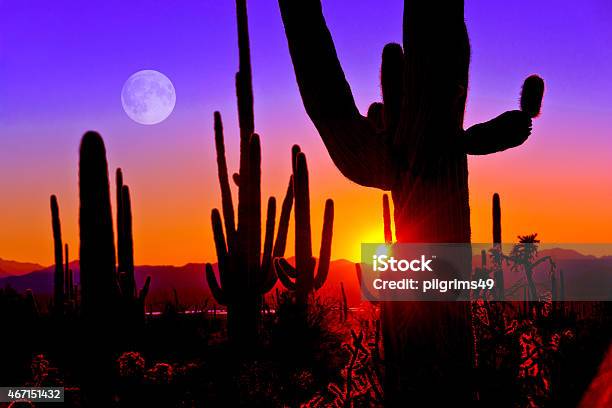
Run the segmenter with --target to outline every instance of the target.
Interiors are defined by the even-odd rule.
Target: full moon
[[[126,80],[121,93],[121,99],[123,108],[127,115],[133,120],[138,123],[146,125],[153,125],[164,121],[172,112],[175,106],[176,100],[176,95],[174,87],[170,79],[160,72],[153,70],[142,70],[133,74]]]

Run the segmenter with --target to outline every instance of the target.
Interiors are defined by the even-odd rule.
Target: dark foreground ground
[[[173,407],[251,406],[321,406],[354,407],[383,406],[384,352],[380,335],[379,308],[368,303],[347,312],[338,299],[318,299],[311,309],[306,324],[297,324],[289,306],[280,299],[264,316],[259,344],[232,344],[227,340],[225,315],[210,308],[187,314],[177,305],[168,304],[162,313],[147,316],[142,332],[120,351],[110,351],[107,346],[83,341],[81,323],[77,317],[56,321],[47,316],[25,316],[19,312],[3,313],[3,344],[1,352],[0,385],[15,386],[62,386],[66,388],[66,406],[86,406],[81,393],[83,374],[97,369],[101,356],[108,356],[108,370],[97,370],[116,407],[154,406]],[[605,303],[507,303],[473,302],[475,339],[478,352],[477,389],[478,406],[524,407],[577,406],[596,374],[610,344],[611,332],[610,306]]]

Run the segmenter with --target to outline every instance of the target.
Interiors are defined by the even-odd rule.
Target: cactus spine
[[[65,274],[63,262],[61,224],[59,216],[59,209],[57,199],[55,195],[50,196],[50,204],[52,220],[52,226],[54,245],[54,257],[55,261],[54,278],[53,312],[57,315],[63,314],[64,308],[64,296],[65,292],[64,283],[64,274]]]
[[[236,90],[238,106],[240,134],[240,155],[239,174],[233,174],[233,180],[238,186],[238,218],[236,222],[226,160],[222,120],[219,112],[214,113],[214,125],[218,175],[221,190],[223,221],[218,208],[212,211],[211,219],[219,270],[219,281],[215,275],[211,264],[206,264],[206,280],[216,301],[228,308],[228,334],[231,340],[251,345],[257,336],[262,304],[262,296],[273,288],[277,280],[273,267],[273,258],[284,255],[288,224],[293,198],[291,180],[282,206],[276,242],[274,236],[276,212],[276,202],[273,196],[268,201],[262,257],[261,226],[261,150],[259,137],[254,131],[253,97],[246,0],[236,0],[239,50],[239,70],[236,75]]]
[[[291,266],[285,259],[275,259],[275,267],[278,277],[286,288],[295,291],[297,302],[303,305],[307,304],[309,296],[315,291],[322,287],[328,276],[331,254],[331,247],[333,231],[334,205],[331,199],[326,200],[318,266],[316,276],[315,271],[316,262],[312,255],[310,208],[308,170],[305,154],[300,151],[298,146],[294,146],[292,154],[295,159],[293,179],[294,185],[295,215],[295,267]]]

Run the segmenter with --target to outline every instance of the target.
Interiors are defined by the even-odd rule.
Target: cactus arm
[[[282,204],[277,235],[272,254],[273,258],[282,257],[285,252],[291,211],[293,204],[293,176],[291,176],[288,185],[286,193]]]
[[[139,293],[138,297],[140,302],[143,304],[149,291],[151,280],[151,276],[147,276],[145,283]]]
[[[217,209],[213,209],[211,216],[211,220],[213,232],[215,247],[217,255],[220,279],[221,279],[223,286],[225,286],[225,278],[228,272],[227,269],[227,260],[228,256],[226,244],[221,221],[221,217]]]
[[[297,156],[301,151],[301,149],[299,145],[296,144],[292,146],[291,153],[292,173],[295,174],[296,170]]]
[[[121,190],[122,200],[121,198],[123,215],[122,219],[123,225],[123,247],[124,245],[123,255],[124,271],[120,271],[126,273],[125,287],[122,287],[124,294],[130,298],[134,297],[136,293],[136,287],[134,273],[134,255],[133,244],[132,221],[132,217],[130,191],[128,185],[123,185]]]
[[[382,133],[385,129],[384,104],[379,102],[374,102],[369,106],[367,114],[367,118],[370,122],[374,128],[377,133]]]
[[[532,122],[529,115],[519,110],[514,110],[505,112],[492,120],[472,126],[465,131],[463,138],[465,153],[472,155],[483,155],[495,153],[519,146],[525,142],[531,133]]]
[[[325,282],[327,278],[329,270],[331,255],[331,250],[333,230],[334,208],[333,200],[329,199],[325,203],[324,219],[321,242],[320,252],[317,273],[314,282],[315,291],[321,288]]]
[[[71,300],[70,289],[71,284],[70,280],[69,259],[69,248],[68,244],[64,244],[64,296],[70,300]]]
[[[309,177],[306,156],[300,152],[296,157],[294,177],[295,220],[295,230],[296,234],[295,245],[296,267],[300,269],[300,262],[304,262],[312,257],[311,234],[310,206],[309,187]]]
[[[359,113],[349,86],[337,56],[333,41],[324,19],[320,0],[278,0],[299,88],[306,111],[320,134],[332,159],[341,172],[349,179],[361,185],[389,189],[394,173],[391,158],[391,147],[382,142],[371,123]],[[372,171],[371,163],[384,163],[388,165],[377,167],[376,171]]]
[[[222,118],[220,112],[214,112],[214,123],[215,143],[217,159],[217,164],[218,176],[221,192],[223,217],[224,219],[229,251],[231,252],[234,244],[235,232],[235,225],[233,201],[230,186],[227,167],[225,151],[223,127]]]
[[[283,258],[275,258],[274,263],[276,273],[281,283],[289,290],[294,291],[297,289],[297,285],[292,280],[290,274],[296,272],[286,266],[290,266],[287,261]]]
[[[544,80],[536,75],[530,75],[523,83],[520,99],[520,110],[508,111],[487,122],[475,125],[468,129],[465,133],[465,149],[467,154],[480,155],[494,153],[518,146],[525,142],[531,133],[532,119],[538,116],[540,112],[544,90]]]
[[[298,273],[296,268],[291,265],[285,258],[277,258],[276,261],[283,270],[283,271],[286,275],[292,279],[296,278]]]
[[[115,180],[116,180],[116,212],[117,246],[117,254],[118,272],[125,272],[125,263],[124,244],[123,240],[124,238],[123,233],[124,229],[123,218],[122,192],[123,184],[123,176],[121,168],[117,168]]]
[[[268,200],[264,243],[263,254],[261,264],[261,273],[259,276],[259,288],[273,287],[276,282],[277,277],[272,267],[272,250],[274,234],[276,211],[276,202],[274,197],[270,197]]]
[[[383,112],[384,122],[384,128],[390,133],[394,133],[397,128],[401,114],[404,85],[404,56],[402,48],[399,44],[391,43],[385,46],[382,53],[381,76],[381,85],[384,108]]]
[[[543,79],[537,75],[532,75],[525,79],[521,92],[520,103],[520,109],[532,118],[539,116],[545,87]]]
[[[207,263],[205,267],[206,277],[207,283],[215,300],[221,305],[227,305],[227,300],[224,292],[219,285],[219,284],[212,268],[211,264]]]

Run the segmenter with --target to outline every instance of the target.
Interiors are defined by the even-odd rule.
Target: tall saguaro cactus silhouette
[[[115,248],[109,189],[108,168],[104,143],[100,135],[95,132],[87,132],[82,139],[80,148],[79,181],[80,209],[79,213],[81,285],[82,295],[81,305],[83,316],[89,319],[96,320],[98,325],[103,326],[102,322],[108,322],[113,318],[112,301],[117,299],[118,293],[115,264]]]
[[[468,188],[467,154],[489,154],[521,145],[531,133],[531,118],[538,115],[544,87],[541,79],[535,75],[525,80],[520,110],[508,111],[489,121],[464,130],[463,121],[468,85],[470,47],[464,19],[463,0],[451,0],[443,4],[421,0],[404,0],[403,46],[389,43],[382,52],[381,82],[383,102],[371,105],[366,118],[359,113],[335,51],[333,41],[324,19],[320,0],[278,0],[300,92],[307,112],[321,136],[334,163],[346,177],[359,184],[392,191],[397,242],[452,243],[469,243],[471,234]],[[386,396],[391,406],[405,399],[445,398],[434,387],[444,386],[457,400],[470,400],[471,391],[461,384],[471,365],[470,342],[463,339],[470,336],[468,308],[458,304],[406,304],[395,302],[384,306],[385,358],[387,365]]]
[[[290,214],[293,203],[293,187],[291,179],[282,207],[277,235],[274,241],[276,210],[276,200],[271,196],[268,201],[262,257],[261,226],[261,155],[260,138],[254,131],[253,96],[246,0],[236,0],[237,14],[239,57],[239,70],[236,75],[236,88],[240,133],[240,154],[239,173],[233,177],[238,186],[238,214],[236,222],[226,160],[222,120],[219,112],[214,113],[214,124],[218,174],[221,191],[223,219],[218,209],[213,209],[211,218],[219,271],[219,281],[215,275],[211,264],[206,264],[206,280],[217,302],[228,307],[228,334],[233,341],[246,345],[252,345],[257,336],[262,303],[262,295],[271,290],[277,281],[273,266],[273,259],[284,255]]]

